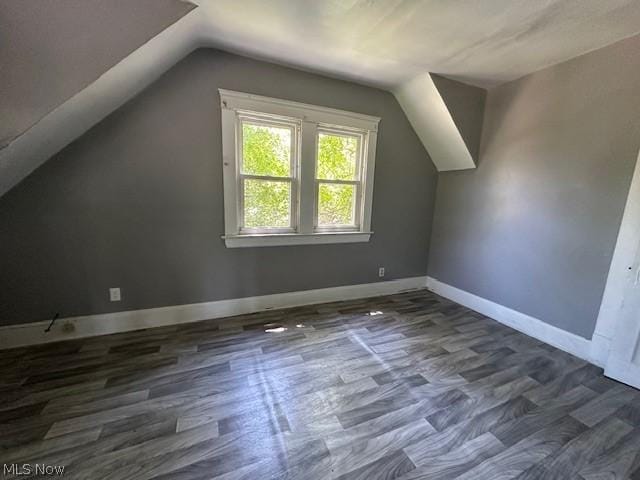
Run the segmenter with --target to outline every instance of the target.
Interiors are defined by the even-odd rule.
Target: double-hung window
[[[238,209],[240,233],[248,234],[255,233],[290,233],[296,230],[296,214],[295,209],[298,183],[297,147],[299,123],[284,119],[279,119],[255,115],[238,115],[238,157],[239,163],[238,182],[240,208]]]
[[[225,243],[229,247],[267,246],[324,243],[367,242],[370,236],[375,151],[379,118],[355,113],[224,90],[220,90],[222,113],[223,168],[225,215]]]

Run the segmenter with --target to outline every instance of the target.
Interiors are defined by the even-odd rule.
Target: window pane
[[[275,228],[290,227],[290,182],[285,182],[245,179],[244,182],[244,228]]]
[[[243,122],[242,127],[243,150],[242,173],[253,175],[261,175],[283,177],[288,177],[291,173],[291,153],[292,131],[289,127],[266,126]]]
[[[358,137],[354,136],[346,136],[323,133],[319,133],[318,138],[318,157],[317,178],[331,180],[356,180],[356,169],[358,150]]]
[[[322,226],[343,225],[355,225],[354,213],[356,185],[326,184],[319,184],[318,213],[318,225]]]

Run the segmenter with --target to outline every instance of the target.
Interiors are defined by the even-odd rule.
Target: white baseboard
[[[0,349],[95,336],[224,317],[275,309],[384,295],[426,287],[426,277],[422,276],[380,282],[301,291],[192,304],[74,317],[57,320],[50,332],[43,332],[50,322],[46,321],[0,327]],[[73,325],[72,331],[66,332],[62,328],[67,322]]]
[[[274,309],[385,295],[426,287],[433,292],[467,307],[526,334],[600,366],[604,366],[609,352],[610,340],[596,334],[591,341],[548,324],[538,319],[477,296],[429,277],[413,277],[409,278],[366,284],[362,284],[208,302],[66,318],[58,320],[50,332],[44,332],[50,321],[38,322],[0,327],[0,349],[88,337],[239,315]],[[64,331],[63,326],[69,322],[74,326],[71,332]]]
[[[551,325],[538,319],[483,298],[444,283],[432,277],[427,277],[427,288],[435,293],[489,317],[499,322],[537,339],[599,366],[604,366],[608,353],[608,346],[601,342],[596,343]]]

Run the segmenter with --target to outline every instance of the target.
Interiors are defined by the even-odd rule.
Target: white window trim
[[[298,166],[299,149],[298,149],[300,126],[298,121],[284,118],[265,118],[265,116],[238,114],[236,117],[236,127],[239,131],[244,122],[260,125],[275,125],[289,128],[291,131],[292,141],[290,155],[290,177],[270,177],[262,175],[248,175],[237,172],[236,176],[239,190],[237,202],[237,211],[239,226],[244,223],[243,219],[244,211],[243,198],[244,192],[243,187],[244,183],[243,179],[252,178],[288,183],[290,188],[291,202],[290,209],[291,227],[280,227],[257,229],[240,228],[240,234],[244,235],[259,234],[270,234],[295,233],[297,229],[297,222],[298,216],[297,207],[299,202],[297,202],[299,181],[297,172]],[[240,153],[239,157],[242,158],[242,138],[236,137],[236,151]]]
[[[356,164],[356,179],[351,181],[319,179],[315,177],[313,194],[315,203],[314,218],[317,222],[318,216],[318,204],[317,200],[319,193],[320,184],[331,185],[337,185],[342,184],[355,186],[356,190],[356,200],[354,204],[354,225],[342,225],[328,226],[314,225],[314,233],[359,231],[363,216],[363,193],[361,189],[364,183],[364,168],[367,163],[365,157],[366,153],[365,142],[366,135],[359,131],[351,132],[347,129],[343,128],[328,127],[323,125],[318,125],[316,131],[316,135],[325,132],[329,134],[343,135],[347,136],[354,135],[358,137],[358,156]]]
[[[381,118],[341,110],[220,89],[222,120],[223,172],[224,190],[225,232],[223,238],[227,247],[246,247],[365,242],[370,240],[371,213],[373,196],[373,185],[378,124]],[[299,157],[299,168],[297,180],[300,186],[292,202],[298,202],[291,210],[297,214],[292,220],[295,231],[282,233],[265,231],[244,233],[240,231],[240,207],[238,199],[239,172],[238,165],[238,141],[236,137],[238,115],[255,113],[292,119],[300,124],[299,142],[297,146]],[[343,131],[351,130],[362,135],[361,147],[361,187],[363,191],[360,197],[361,204],[356,216],[357,227],[352,230],[347,227],[335,228],[318,228],[314,225],[317,181],[315,176],[317,131],[334,128]]]

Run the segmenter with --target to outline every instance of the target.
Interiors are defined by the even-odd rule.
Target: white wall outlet
[[[114,302],[121,301],[121,293],[120,288],[109,288],[109,297],[111,302]]]
[[[383,267],[379,267],[378,276],[382,278],[383,277],[385,276],[385,268]]]

